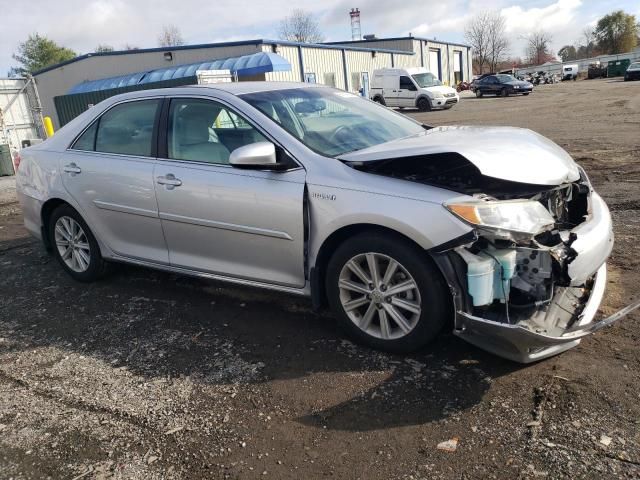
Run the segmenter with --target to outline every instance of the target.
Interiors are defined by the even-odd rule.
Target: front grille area
[[[443,95],[448,98],[453,97],[455,97],[455,93],[448,93]]]

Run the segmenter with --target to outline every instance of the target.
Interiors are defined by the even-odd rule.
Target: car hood
[[[550,140],[530,130],[513,127],[490,127],[447,126],[434,128],[414,136],[388,142],[342,155],[338,159],[348,162],[363,162],[440,153],[456,152],[475,165],[483,175],[515,182],[543,185],[557,185],[578,180],[580,177],[579,168],[567,152]]]
[[[426,90],[432,93],[438,93],[443,94],[456,93],[456,90],[451,87],[442,85],[438,86],[422,87],[423,90]]]

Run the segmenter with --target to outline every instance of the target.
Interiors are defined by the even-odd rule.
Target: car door
[[[399,106],[398,104],[399,86],[399,76],[395,75],[385,75],[383,78],[383,83],[384,87],[383,94],[385,101],[386,105],[390,107],[395,107]]]
[[[238,147],[269,140],[265,134],[227,105],[218,100],[199,98],[175,97],[168,102],[165,116],[166,142],[161,139],[162,158],[158,160],[154,173],[157,200],[171,265],[231,277],[296,287],[304,287],[304,231],[303,204],[306,172],[291,160],[292,168],[286,171],[239,169],[229,165],[229,154]],[[287,154],[279,148],[281,158]]]
[[[398,101],[397,106],[402,107],[416,107],[416,98],[417,88],[410,77],[404,75],[399,77],[399,82]]]
[[[81,210],[82,215],[100,240],[119,256],[164,263],[168,263],[168,253],[158,213],[153,174],[155,159],[155,136],[162,98],[147,98],[138,100],[122,102],[111,107],[89,126],[63,155],[60,160],[63,184]]]

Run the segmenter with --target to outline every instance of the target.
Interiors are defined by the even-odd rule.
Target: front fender
[[[462,222],[449,213],[440,203],[372,192],[315,185],[311,184],[308,187],[308,200],[310,231],[309,244],[309,265],[314,266],[320,250],[325,241],[335,232],[345,227],[356,225],[369,225],[387,228],[407,237],[426,250],[433,248],[470,232],[472,228]]]

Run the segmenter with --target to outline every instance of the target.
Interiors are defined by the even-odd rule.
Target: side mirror
[[[275,167],[277,163],[275,147],[273,143],[267,142],[256,142],[238,148],[232,151],[229,158],[230,165],[239,168],[262,168]]]

